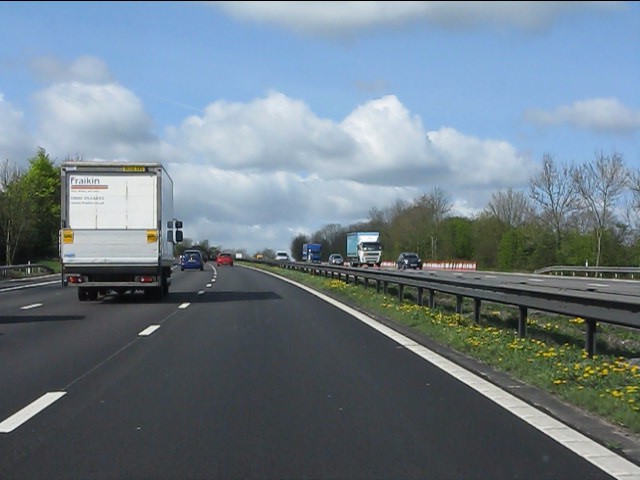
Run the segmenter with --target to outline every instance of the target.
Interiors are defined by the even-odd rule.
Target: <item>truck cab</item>
[[[379,232],[351,232],[347,234],[346,244],[347,260],[351,266],[356,267],[363,265],[380,267],[381,263],[383,246],[379,241]]]

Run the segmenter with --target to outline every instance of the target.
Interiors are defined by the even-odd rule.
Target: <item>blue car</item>
[[[204,261],[202,254],[199,250],[184,250],[181,260],[181,270],[183,271],[186,269],[197,269],[203,271]]]

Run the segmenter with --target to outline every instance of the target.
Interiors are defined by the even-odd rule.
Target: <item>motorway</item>
[[[529,290],[543,290],[571,292],[577,294],[591,295],[595,294],[601,295],[605,298],[623,297],[628,302],[640,305],[640,280],[605,278],[599,278],[579,276],[564,276],[544,274],[492,272],[488,271],[436,270],[427,269],[419,270],[400,270],[390,267],[381,268],[386,272],[400,272],[439,281],[446,280],[454,281],[477,282],[488,285],[521,288],[525,287]]]
[[[79,302],[74,287],[62,287],[58,279],[25,289],[0,284],[0,479],[246,479],[252,478],[377,479],[640,479],[640,466],[623,458],[423,346],[357,312],[302,287],[245,266],[215,268],[210,262],[203,271],[175,271],[169,295],[157,302],[141,295],[107,296],[95,302]]]

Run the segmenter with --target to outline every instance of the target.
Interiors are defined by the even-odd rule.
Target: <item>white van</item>
[[[275,255],[275,261],[291,261],[291,259],[287,251],[277,251]]]

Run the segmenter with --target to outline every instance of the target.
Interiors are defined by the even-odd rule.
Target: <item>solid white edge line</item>
[[[63,390],[59,392],[48,392],[33,402],[6,419],[0,423],[0,433],[9,433],[30,419],[66,394]]]
[[[640,467],[550,416],[493,384],[399,333],[356,310],[304,285],[264,270],[260,270],[297,286],[337,307],[378,331],[467,385],[512,413],[557,442],[569,449],[612,476],[620,480],[640,480]]]
[[[0,288],[0,292],[4,292],[16,290],[36,287],[49,285],[62,283],[59,279],[54,281],[43,282],[32,284],[20,285],[13,287]]]
[[[140,336],[148,336],[152,334],[155,331],[160,328],[160,325],[151,325],[145,329],[138,334]]]

